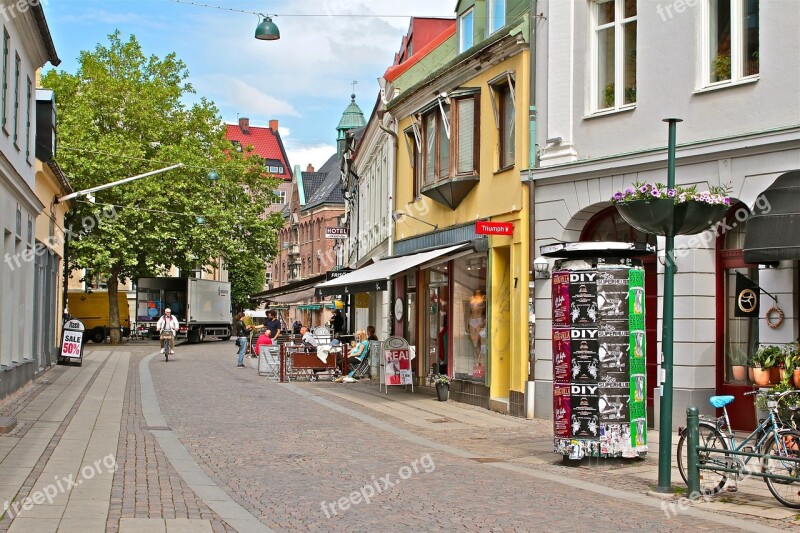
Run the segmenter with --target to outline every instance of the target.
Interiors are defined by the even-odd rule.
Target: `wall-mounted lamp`
[[[278,28],[272,21],[271,17],[263,14],[259,15],[264,18],[255,30],[255,38],[259,40],[268,40],[266,41],[277,40],[280,38],[280,33]]]
[[[535,273],[537,279],[546,279],[550,278],[550,266],[548,260],[541,256],[535,259],[533,264]]]
[[[411,218],[417,221],[432,227],[435,230],[439,229],[437,224],[432,224],[426,221],[413,216],[407,213],[399,211],[392,212],[392,218],[396,223],[400,218],[405,217]]]

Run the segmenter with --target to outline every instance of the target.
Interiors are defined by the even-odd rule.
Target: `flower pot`
[[[436,388],[437,396],[439,401],[447,401],[449,393],[449,384],[440,383],[436,383],[435,388]]]
[[[796,388],[800,389],[800,368],[797,368],[793,370],[792,377],[794,384],[795,388]]]
[[[754,382],[755,381],[754,376],[754,372],[753,374],[754,367],[749,366],[748,369],[748,378],[750,382]]]
[[[758,367],[754,367],[753,370],[754,377],[753,380],[757,386],[765,387],[768,386],[770,382],[770,369],[766,369]]]
[[[747,375],[747,371],[745,366],[735,365],[731,367],[732,371],[732,376],[734,381],[745,381]]]
[[[672,198],[655,198],[651,200],[637,200],[616,204],[618,212],[630,225],[639,230],[647,233],[659,235],[686,235],[698,233],[710,228],[724,216],[729,206],[725,204],[710,204],[692,200],[677,205]]]
[[[776,385],[780,383],[782,378],[782,369],[778,367],[772,367],[769,369],[770,373],[770,382],[772,385]]]

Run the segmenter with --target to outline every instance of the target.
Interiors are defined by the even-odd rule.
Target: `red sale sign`
[[[475,234],[486,235],[504,235],[508,236],[513,235],[514,228],[513,223],[509,222],[476,221],[475,230]]]
[[[408,349],[386,349],[384,352],[384,359],[386,371],[386,385],[404,385],[411,384],[412,378],[410,364],[410,357]]]

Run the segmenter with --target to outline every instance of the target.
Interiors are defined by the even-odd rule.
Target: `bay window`
[[[476,95],[459,98],[453,98],[450,104],[439,102],[422,116],[423,152],[423,187],[459,175],[471,175],[477,172],[477,148],[476,111],[477,99]]]

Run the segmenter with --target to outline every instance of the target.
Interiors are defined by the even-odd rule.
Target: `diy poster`
[[[569,273],[570,283],[569,288],[570,304],[570,324],[573,326],[586,326],[595,325],[598,317],[597,300],[597,296],[596,271],[577,271]]]

